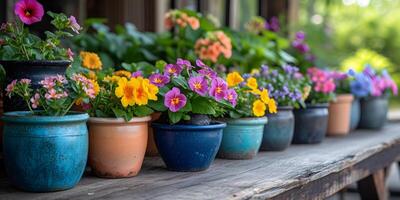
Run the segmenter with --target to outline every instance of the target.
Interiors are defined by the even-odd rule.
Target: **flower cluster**
[[[132,78],[128,79],[125,77],[123,77],[118,80],[118,85],[115,91],[115,95],[119,98],[121,98],[121,102],[122,106],[126,108],[126,107],[136,105],[147,105],[149,100],[153,100],[156,101],[157,99],[158,87],[152,84],[149,80],[142,77]]]
[[[352,79],[349,86],[350,88],[350,92],[356,97],[363,98],[361,97],[366,97],[370,94],[372,86],[372,84],[371,80],[368,76],[363,73],[356,73],[355,71],[351,70],[349,70],[349,75]]]
[[[80,54],[82,61],[82,66],[88,69],[93,70],[101,70],[102,68],[102,63],[99,56],[95,53],[82,51]]]
[[[63,98],[68,97],[68,92],[63,89],[63,85],[68,83],[68,82],[64,76],[58,75],[57,76],[53,76],[45,77],[45,79],[40,81],[39,84],[44,88],[45,94],[46,95],[44,95],[47,100],[52,100],[59,99]],[[32,107],[36,107],[38,106],[33,104]],[[32,100],[30,101],[35,101],[33,100]]]
[[[397,85],[386,70],[382,70],[381,74],[377,74],[370,66],[366,66],[362,73],[367,77],[370,79],[371,85],[370,95],[373,96],[377,97],[381,96],[387,92],[389,90],[393,93],[391,94],[397,95],[398,91],[398,89]]]
[[[200,23],[198,19],[196,17],[192,16],[190,16],[184,12],[179,10],[172,10],[166,13],[164,23],[166,28],[169,29],[170,29],[176,25],[182,28],[184,28],[189,25],[194,31],[200,27]]]
[[[245,27],[248,32],[251,32],[257,34],[261,33],[262,31],[266,29],[266,25],[267,23],[265,19],[259,16],[253,16],[250,21],[246,23]]]
[[[295,35],[294,41],[293,39],[292,43],[292,47],[293,47],[299,52],[303,54],[308,53],[310,49],[307,43],[305,43],[305,33],[301,31],[297,32]]]
[[[232,54],[232,46],[230,38],[223,33],[225,32],[219,31],[214,31],[212,32],[207,32],[205,38],[201,38],[196,41],[195,46],[195,53],[198,55],[200,59],[205,60],[210,60],[215,63],[218,59],[220,55],[222,55],[226,58],[230,58]]]
[[[311,81],[312,85],[312,90],[310,94],[310,98],[309,98],[312,104],[317,103],[327,103],[334,98],[334,94],[336,87],[335,81],[329,72],[315,67],[314,67],[307,69],[307,74]]]
[[[278,18],[274,16],[275,17],[273,17],[268,21],[270,22],[266,21],[265,23],[265,27],[266,29],[271,31],[274,32],[279,32],[280,30],[280,25],[279,20]]]

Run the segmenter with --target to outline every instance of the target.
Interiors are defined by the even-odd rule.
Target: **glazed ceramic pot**
[[[278,107],[278,112],[275,114],[267,114],[268,120],[268,124],[264,125],[264,130],[262,142],[260,150],[265,151],[282,151],[289,147],[291,143],[293,137],[294,131],[294,122],[293,107]]]
[[[360,117],[359,128],[368,129],[380,129],[383,127],[387,120],[388,104],[388,97],[384,96],[380,97],[370,97],[361,99],[360,104],[361,112]]]
[[[156,145],[160,155],[164,162],[168,170],[177,171],[200,171],[208,169],[215,157],[220,146],[222,138],[222,130],[226,127],[226,123],[214,122],[209,125],[191,125],[183,124],[173,125],[156,123],[152,123],[152,128],[153,126]]]
[[[9,84],[12,80],[18,79],[27,78],[32,80],[32,88],[39,88],[39,81],[43,79],[47,76],[56,75],[64,75],[67,68],[70,64],[70,61],[59,60],[49,61],[35,60],[30,61],[0,61],[0,63],[3,67],[6,73],[6,81],[5,85]],[[18,98],[12,97],[14,98],[4,98],[4,112],[23,110],[27,110],[28,109],[25,102]]]
[[[267,117],[262,117],[260,118],[249,118],[231,119],[227,119],[223,120],[227,123],[227,127],[223,130],[223,137],[220,148],[218,154],[218,158],[229,159],[250,159],[254,158],[257,154],[260,148],[263,136],[264,127],[267,122]]]
[[[332,101],[329,105],[329,111],[328,128],[327,135],[330,136],[341,136],[346,135],[350,132],[351,110],[352,106],[352,102],[354,98],[352,94],[342,94],[337,96],[335,101]]]
[[[294,135],[292,143],[295,144],[313,144],[322,142],[325,137],[327,131],[328,121],[328,104],[321,104],[317,105],[307,105],[306,109],[294,109],[295,121],[295,128]]]
[[[351,112],[350,129],[351,130],[355,130],[357,127],[359,123],[360,119],[360,99],[355,97],[352,103]]]
[[[154,132],[152,126],[151,128],[151,123],[159,119],[161,115],[161,113],[153,113],[151,116],[151,122],[149,123],[148,132],[148,139],[146,152],[146,156],[152,157],[156,156],[160,156],[159,155],[155,142],[154,137]]]
[[[89,117],[87,114],[75,113],[71,113],[65,116],[34,116],[29,112],[19,111],[17,112],[6,112],[2,118],[4,122],[4,158],[5,166],[9,181],[15,186],[23,190],[35,192],[46,192],[64,190],[74,187],[79,181],[85,169],[88,151],[88,132],[86,122]]]
[[[148,116],[146,117],[134,118],[128,122],[121,118],[99,118],[91,117],[88,122],[89,126],[89,164],[92,169],[92,172],[97,176],[105,178],[120,178],[136,176],[140,170],[144,159],[148,137],[148,123],[152,117]]]

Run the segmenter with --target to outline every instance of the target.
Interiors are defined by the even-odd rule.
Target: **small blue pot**
[[[260,149],[264,151],[282,151],[289,147],[292,141],[294,132],[294,122],[293,107],[279,107],[276,114],[267,114],[268,120],[268,124],[265,124],[263,137],[261,147]]]
[[[351,113],[350,130],[355,130],[357,127],[359,123],[360,119],[360,99],[358,98],[354,98],[353,103],[352,101]]]
[[[49,116],[34,116],[29,112],[19,111],[5,113],[2,119],[5,122],[4,127],[4,158],[5,166],[9,181],[18,188],[23,190],[35,192],[46,192],[64,190],[74,187],[79,181],[85,169],[88,151],[88,132],[86,122],[89,118],[88,114],[74,113],[64,116],[59,117]]]
[[[295,120],[295,128],[294,135],[292,143],[295,144],[312,144],[321,143],[325,137],[327,132],[328,124],[328,108],[329,104],[320,104],[318,105],[307,105],[307,109],[298,109],[294,110]]]
[[[385,124],[387,120],[388,104],[389,104],[388,97],[384,96],[380,97],[370,97],[361,99],[360,104],[361,111],[360,120],[358,128],[367,129],[381,129]]]
[[[217,122],[210,125],[174,125],[154,123],[151,125],[154,130],[154,136],[156,145],[160,155],[162,158],[168,170],[185,172],[190,171],[200,171],[208,169],[212,162],[214,160],[220,146],[222,138],[222,131],[226,126],[226,124]]]
[[[229,159],[251,159],[255,157],[259,151],[262,140],[264,127],[268,120],[266,116],[261,118],[252,118],[230,119],[226,119],[227,125],[223,132],[223,137],[220,149],[218,153],[218,158]]]

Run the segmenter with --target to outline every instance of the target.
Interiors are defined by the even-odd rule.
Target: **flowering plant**
[[[306,73],[308,68],[312,67],[314,65],[315,57],[311,52],[309,45],[306,42],[306,34],[302,31],[300,31],[296,33],[294,38],[291,44],[292,49],[291,53],[295,56],[296,60],[295,64],[300,67],[300,71],[303,73]]]
[[[237,72],[231,72],[226,77],[228,89],[227,95],[226,99],[237,107],[231,108],[226,108],[229,112],[229,116],[232,118],[255,117],[261,117],[265,116],[267,109],[269,113],[277,113],[277,106],[275,100],[269,96],[269,91],[264,88],[259,88],[256,78],[252,77],[243,77]]]
[[[92,81],[78,74],[74,74],[71,78],[67,78],[64,76],[59,75],[55,76],[49,76],[38,83],[42,86],[35,91],[31,88],[31,80],[29,79],[13,80],[6,88],[6,95],[11,98],[13,96],[18,96],[25,101],[30,111],[34,113],[33,109],[37,109],[40,108],[44,110],[40,112],[41,115],[54,116],[64,116],[78,100],[87,102],[96,97],[97,93],[95,86]]]
[[[351,86],[352,92],[356,94],[357,96],[364,97],[368,95],[378,97],[383,95],[387,95],[391,92],[394,96],[398,94],[398,87],[397,85],[386,70],[384,70],[380,73],[375,72],[370,66],[366,66],[362,72],[362,74],[355,74],[352,70],[351,74],[354,74],[355,77],[358,76],[355,81],[352,82]]]
[[[196,42],[195,47],[195,51],[199,58],[205,60],[209,60],[215,63],[217,62],[219,57],[222,56],[225,58],[230,58],[232,54],[232,47],[230,38],[223,33],[225,32],[219,31],[215,31],[211,32],[207,32],[204,38],[199,38]]]
[[[253,33],[258,34],[266,30],[273,32],[279,32],[280,30],[280,26],[279,19],[276,17],[275,16],[270,19],[269,22],[262,17],[258,16],[253,16],[250,20],[250,21],[245,24],[245,27],[248,32],[252,32]]]
[[[346,94],[350,93],[350,86],[351,80],[354,78],[348,73],[333,70],[331,71],[326,71],[333,80],[335,84],[335,93],[338,94]]]
[[[67,17],[66,15],[47,12],[52,19],[51,24],[57,29],[54,33],[49,31],[45,31],[46,37],[44,40],[33,34],[29,33],[29,30],[24,27],[24,24],[29,25],[41,21],[44,14],[43,6],[35,0],[19,0],[15,5],[14,12],[20,20],[12,23],[8,22],[1,25],[0,32],[0,58],[4,60],[57,60],[72,59],[73,54],[71,50],[61,47],[61,39],[67,37],[72,37],[74,33],[78,34],[81,28],[74,16]]]
[[[304,76],[300,73],[298,68],[294,66],[288,65],[284,65],[278,69],[272,69],[265,65],[262,65],[260,70],[253,70],[251,75],[258,78],[259,82],[262,87],[267,88],[272,98],[276,100],[279,106],[291,106],[295,108],[306,107],[304,102],[308,94],[304,93],[306,92],[304,88],[309,87]]]
[[[335,94],[334,92],[336,88],[336,86],[334,80],[330,75],[329,72],[315,67],[314,67],[307,69],[307,74],[311,82],[312,86],[312,88],[309,96],[306,102],[310,102],[311,104],[326,103],[327,103],[335,98]]]

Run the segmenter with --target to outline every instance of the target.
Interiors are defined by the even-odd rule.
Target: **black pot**
[[[294,110],[295,120],[295,130],[293,139],[292,144],[314,144],[322,142],[325,137],[327,131],[328,121],[328,108],[329,104],[319,104],[317,105],[308,105],[306,109],[298,109]]]
[[[294,122],[293,107],[279,107],[277,114],[267,114],[268,119],[268,123],[264,127],[264,131],[263,138],[261,146],[261,150],[266,151],[282,151],[286,149],[290,145],[293,138],[295,121]]]
[[[387,96],[384,96],[380,97],[370,97],[361,99],[360,103],[361,107],[360,111],[361,111],[359,126],[359,128],[368,129],[380,129],[383,127],[387,120],[388,104],[388,98]]]
[[[5,70],[6,74],[6,79],[4,85],[5,86],[15,79],[27,78],[32,80],[32,88],[39,88],[39,81],[43,79],[47,76],[54,75],[64,75],[67,68],[70,64],[70,61],[62,60],[47,61],[37,60],[33,60],[31,61],[0,61],[0,65],[1,64]],[[27,110],[26,104],[18,97],[9,98],[4,96],[4,112]],[[4,88],[3,90],[4,94],[5,94]]]

